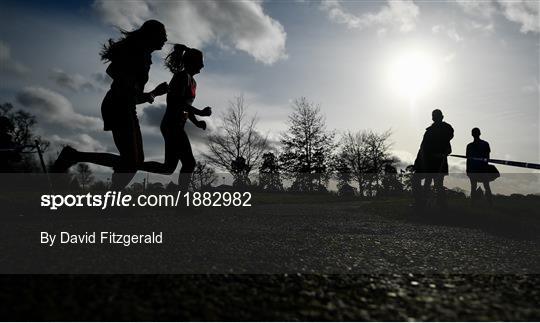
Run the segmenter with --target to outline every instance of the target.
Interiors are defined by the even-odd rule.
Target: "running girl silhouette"
[[[109,40],[100,54],[103,61],[110,62],[106,72],[114,80],[102,103],[101,109],[105,131],[112,131],[113,138],[120,155],[105,153],[80,152],[71,147],[67,146],[63,149],[51,170],[53,172],[65,172],[73,165],[78,162],[88,162],[114,168],[112,178],[111,189],[116,190],[123,189],[131,180],[144,161],[144,156],[141,132],[136,112],[136,105],[143,103],[153,103],[155,97],[166,93],[168,87],[166,82],[162,83],[150,92],[144,92],[144,87],[148,80],[151,63],[151,52],[162,49],[167,39],[165,28],[161,22],[154,20],[148,20],[138,29],[130,32],[122,31],[123,37],[117,41]]]
[[[201,51],[181,44],[176,44],[171,52],[165,59],[165,66],[174,74],[170,81],[167,96],[167,107],[160,127],[165,143],[165,159],[164,163],[152,161],[144,162],[142,170],[150,172],[171,175],[176,168],[179,160],[182,164],[178,182],[180,190],[184,191],[188,189],[189,183],[196,164],[189,139],[184,129],[187,118],[196,126],[204,130],[206,126],[205,121],[199,120],[195,116],[210,116],[212,112],[210,106],[200,110],[192,106],[196,93],[197,84],[193,76],[199,73],[204,66],[203,61],[203,55]]]

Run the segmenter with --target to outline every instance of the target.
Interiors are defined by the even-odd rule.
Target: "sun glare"
[[[391,86],[396,92],[413,102],[420,97],[427,94],[432,88],[435,82],[436,74],[436,65],[434,60],[427,54],[420,52],[407,52],[397,56],[390,66],[389,73]]]

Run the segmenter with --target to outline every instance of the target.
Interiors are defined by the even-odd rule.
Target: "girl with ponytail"
[[[143,163],[143,170],[150,172],[164,174],[172,174],[177,166],[179,160],[182,164],[178,182],[180,190],[184,191],[188,189],[189,183],[196,164],[189,139],[184,129],[185,124],[188,118],[197,128],[206,129],[206,122],[196,119],[196,116],[210,116],[212,112],[210,106],[201,110],[196,108],[192,105],[196,95],[197,84],[193,76],[199,73],[204,66],[203,61],[203,55],[201,51],[177,43],[165,59],[165,66],[174,74],[170,81],[167,96],[167,107],[160,127],[165,143],[165,163],[151,161]]]

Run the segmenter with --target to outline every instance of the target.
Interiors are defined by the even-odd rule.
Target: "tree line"
[[[266,137],[257,130],[257,117],[248,115],[244,98],[240,96],[232,100],[216,131],[209,138],[209,152],[203,156],[212,166],[228,171],[234,178],[233,186],[273,192],[285,191],[296,192],[327,192],[329,184],[334,179],[339,195],[354,195],[369,196],[398,194],[409,188],[410,169],[398,171],[396,166],[399,160],[390,153],[391,144],[390,140],[391,134],[390,130],[380,133],[370,130],[344,133],[340,135],[327,129],[325,119],[320,106],[303,97],[293,100],[292,111],[288,118],[287,129],[280,136],[278,147],[271,147]],[[255,182],[251,183],[251,178],[256,178]],[[253,172],[257,176],[250,176]]]
[[[340,195],[376,196],[398,194],[409,189],[411,169],[397,170],[398,159],[391,155],[390,130],[380,133],[370,130],[341,133],[327,129],[325,119],[320,106],[303,97],[295,99],[292,104],[292,111],[287,120],[287,130],[280,134],[278,143],[272,145],[266,136],[257,129],[258,118],[248,113],[248,107],[243,96],[238,96],[229,102],[229,108],[221,116],[217,129],[208,136],[208,150],[199,159],[190,185],[193,190],[211,189],[218,181],[217,171],[229,173],[233,179],[232,188],[276,192],[328,192],[330,182]],[[40,168],[36,158],[34,143],[38,143],[43,153],[49,149],[49,142],[35,134],[34,129],[37,121],[34,116],[22,110],[14,111],[12,104],[4,103],[0,109],[0,117],[2,121],[2,146],[15,149],[3,149],[3,171],[38,172]],[[88,165],[79,163],[72,174],[74,188],[104,190],[108,186],[102,181],[96,181]],[[174,188],[174,184],[148,183],[133,183],[132,189],[168,190]]]

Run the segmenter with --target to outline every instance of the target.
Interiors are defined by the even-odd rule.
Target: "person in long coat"
[[[450,142],[454,135],[454,131],[451,125],[443,121],[444,117],[441,110],[435,109],[432,113],[433,124],[426,128],[417,157],[414,164],[415,174],[413,181],[413,190],[416,206],[422,207],[425,205],[427,194],[433,181],[438,205],[444,207],[446,206],[446,202],[444,190],[444,176],[448,175],[448,164],[447,157],[452,151]],[[423,189],[420,182],[424,179]]]

